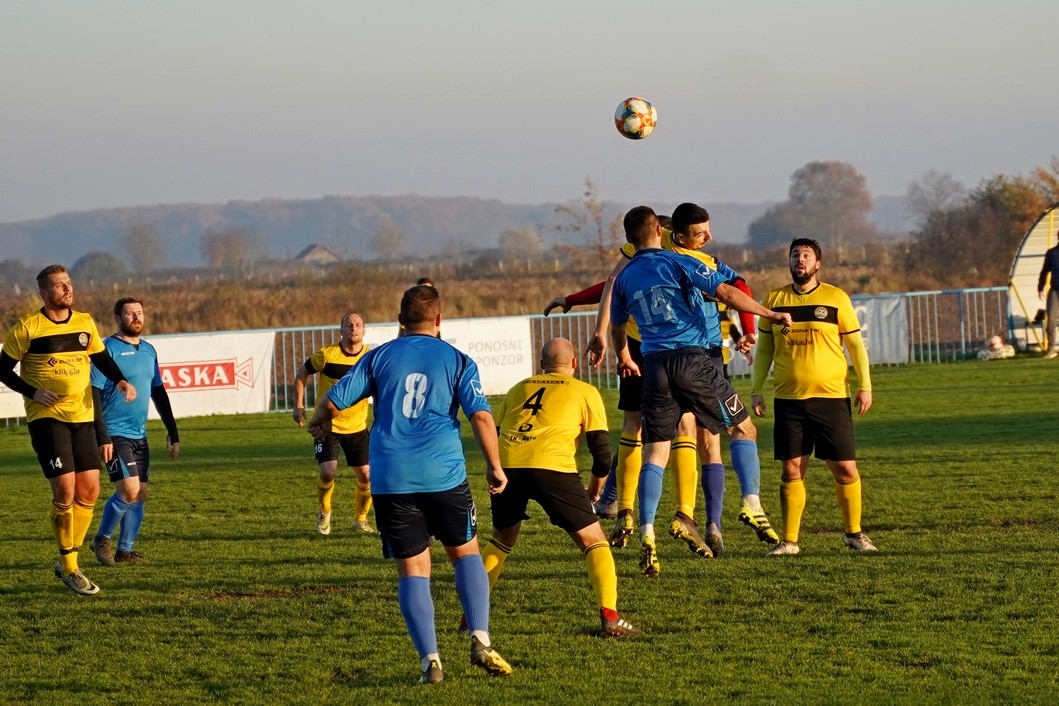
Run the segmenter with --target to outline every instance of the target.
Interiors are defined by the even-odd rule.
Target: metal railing
[[[1010,341],[1014,332],[1009,330],[1007,287],[982,288],[903,293],[908,329],[909,361],[917,363],[952,362],[973,357],[991,335],[1003,335]]]

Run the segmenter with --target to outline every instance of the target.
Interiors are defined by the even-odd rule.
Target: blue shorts
[[[112,438],[113,450],[112,460],[107,464],[107,470],[110,481],[114,483],[132,477],[138,477],[142,483],[149,483],[150,456],[147,439],[132,439],[116,436]]]
[[[642,402],[643,420],[643,441],[647,443],[672,440],[676,435],[680,417],[687,411],[695,416],[698,426],[717,434],[739,424],[749,416],[733,386],[724,377],[705,348],[688,347],[674,350],[653,352],[644,356],[644,386]]]
[[[373,495],[376,523],[382,539],[384,556],[402,559],[414,557],[430,546],[432,536],[438,539],[445,547],[458,547],[477,537],[477,515],[468,482],[464,481],[453,489],[436,492]]]

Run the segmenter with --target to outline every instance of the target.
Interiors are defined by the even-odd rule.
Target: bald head
[[[555,372],[571,375],[576,366],[576,353],[573,344],[566,338],[557,337],[545,342],[542,348],[540,366],[546,372]]]

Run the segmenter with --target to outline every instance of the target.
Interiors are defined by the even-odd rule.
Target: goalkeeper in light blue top
[[[96,407],[102,412],[97,417],[96,433],[101,455],[116,491],[105,503],[99,529],[90,543],[99,563],[111,567],[117,562],[141,563],[144,557],[133,549],[144,518],[144,505],[148,492],[150,461],[146,424],[149,408],[147,395],[139,395],[134,402],[126,403],[123,395],[110,380],[93,367],[91,381]],[[140,338],[144,325],[143,303],[133,298],[122,298],[114,304],[114,317],[119,331],[104,340],[105,347],[128,380],[140,390],[150,389],[150,395],[167,431],[166,449],[174,460],[180,452],[179,435],[169,398],[162,381],[155,349],[150,343]],[[116,552],[110,539],[120,525],[120,532]]]
[[[332,420],[342,409],[370,396],[374,399],[374,418],[370,434],[371,489],[384,555],[395,557],[398,575],[398,600],[407,629],[420,657],[421,681],[433,684],[443,680],[430,587],[432,535],[440,541],[454,569],[456,587],[471,636],[470,661],[493,675],[510,675],[512,668],[489,643],[489,582],[479,550],[475,507],[467,479],[458,415],[460,408],[466,414],[485,462],[490,494],[501,493],[507,482],[499,457],[496,424],[482,392],[477,366],[471,358],[436,337],[441,322],[439,294],[433,286],[418,285],[403,293],[399,317],[404,336],[371,350],[319,401],[307,428],[318,440],[328,434]]]

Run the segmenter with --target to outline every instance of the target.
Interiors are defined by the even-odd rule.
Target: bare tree
[[[537,257],[541,252],[543,241],[540,235],[534,228],[526,226],[506,229],[499,236],[499,244],[505,259],[532,259]]]
[[[809,163],[792,174],[788,200],[774,206],[750,226],[751,243],[756,247],[768,247],[784,243],[795,237],[813,238],[830,248],[834,248],[839,259],[846,243],[869,241],[877,232],[866,219],[872,208],[872,200],[864,177],[850,164],[837,161]]]
[[[925,224],[930,214],[936,211],[957,208],[967,197],[967,189],[949,173],[930,169],[918,179],[909,184],[906,194],[906,207],[909,213],[914,216],[920,225]]]
[[[210,229],[203,234],[200,244],[200,252],[209,267],[239,270],[264,256],[264,247],[261,243],[260,239],[245,231],[237,228],[230,228],[217,231]]]
[[[384,259],[400,257],[405,251],[407,237],[405,232],[395,224],[388,215],[384,215],[380,220],[370,242],[370,246],[379,259]]]
[[[168,257],[165,241],[154,224],[136,224],[129,227],[122,235],[121,241],[124,252],[134,272],[140,274],[148,273],[161,268],[165,266]]]
[[[576,206],[560,205],[555,208],[555,213],[566,221],[554,227],[561,232],[579,234],[596,255],[600,271],[607,272],[615,259],[615,251],[624,241],[621,212],[612,218],[608,217],[604,204],[599,199],[597,187],[591,180],[586,178],[582,199]]]

